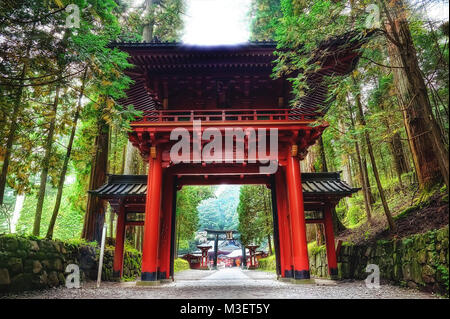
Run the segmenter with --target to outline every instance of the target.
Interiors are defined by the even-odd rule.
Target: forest
[[[402,236],[448,225],[449,141],[449,21],[425,15],[430,6],[447,1],[412,0],[346,1],[322,0],[252,0],[248,14],[250,41],[276,41],[277,49],[272,78],[300,72],[290,79],[294,97],[290,104],[294,108],[309,89],[306,74],[314,72],[319,66],[310,61],[322,44],[345,34],[364,42],[358,66],[349,76],[327,78],[328,96],[324,119],[330,125],[301,163],[302,172],[341,171],[341,178],[351,186],[362,189],[356,194],[340,202],[334,213],[335,228],[339,238],[356,241]],[[101,186],[107,174],[147,174],[147,168],[138,151],[128,140],[129,124],[141,113],[118,103],[133,82],[123,72],[131,67],[126,54],[109,44],[117,42],[181,42],[187,5],[184,0],[22,0],[0,2],[0,233],[12,233],[65,240],[73,239],[91,241],[87,224],[98,205],[87,192]],[[239,228],[244,243],[267,243],[269,252],[273,250],[273,226],[270,190],[264,186],[249,185],[215,196],[216,187],[183,187],[177,194],[177,248],[188,247],[196,231],[206,228]],[[143,233],[142,227],[134,227],[127,232],[127,244],[140,250]],[[108,225],[108,237],[114,237],[115,213],[104,204],[105,221]],[[323,228],[308,227],[308,239],[323,244]],[[221,211],[226,215],[222,219],[214,216]]]

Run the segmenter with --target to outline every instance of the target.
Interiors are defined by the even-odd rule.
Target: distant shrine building
[[[332,212],[339,200],[357,191],[341,180],[338,173],[301,173],[299,162],[306,156],[309,147],[317,141],[328,124],[317,120],[323,116],[322,110],[328,95],[323,77],[345,75],[352,71],[358,60],[360,44],[342,46],[338,40],[328,43],[327,54],[321,59],[321,69],[308,77],[310,89],[295,109],[289,106],[292,96],[290,83],[285,78],[275,79],[271,78],[276,43],[257,43],[233,46],[198,47],[169,43],[121,43],[116,46],[129,54],[129,62],[136,66],[126,72],[134,81],[122,103],[143,111],[143,116],[131,123],[132,130],[128,137],[148,164],[148,175],[130,176],[110,175],[106,184],[90,193],[109,202],[118,216],[114,265],[115,276],[122,277],[125,226],[144,225],[141,282],[151,284],[173,278],[174,270],[176,191],[187,185],[244,184],[264,184],[272,190],[274,238],[278,276],[299,281],[310,279],[306,232],[306,223],[324,223],[329,274],[333,277],[337,275],[337,267]],[[188,141],[188,146],[178,144],[183,138]],[[210,143],[215,139],[215,148]]]

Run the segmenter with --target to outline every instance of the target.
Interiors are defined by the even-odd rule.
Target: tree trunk
[[[394,79],[399,95],[399,101],[403,111],[405,125],[417,175],[421,188],[429,187],[443,179],[448,188],[449,184],[449,161],[448,152],[444,144],[442,136],[433,114],[426,86],[419,65],[406,14],[405,3],[401,0],[393,0],[390,4],[388,9],[383,0],[383,7],[387,17],[386,28],[388,40],[388,51],[392,65],[403,67],[393,69]]]
[[[324,242],[324,233],[323,229],[322,224],[314,224],[314,225],[316,232],[316,242],[317,246],[321,246]]]
[[[145,0],[145,7],[144,11],[147,19],[149,19],[148,23],[144,24],[143,29],[143,41],[146,42],[152,42],[153,38],[154,21],[152,16],[153,14],[151,6],[153,5],[153,0]]]
[[[42,169],[40,175],[40,184],[37,203],[35,217],[34,216],[33,235],[36,236],[40,236],[40,227],[42,212],[45,196],[47,180],[48,175],[50,158],[52,154],[52,148],[55,129],[57,114],[57,110],[59,102],[60,84],[58,84],[55,91],[55,97],[51,117],[49,131],[46,140],[44,157],[42,161]]]
[[[393,151],[396,164],[396,166],[398,169],[399,173],[408,173],[410,168],[409,165],[408,161],[403,148],[403,143],[402,143],[400,134],[397,132],[393,135],[392,140],[392,151]]]
[[[349,152],[343,151],[341,154],[342,167],[343,173],[343,180],[347,182],[350,186],[353,186],[352,174],[351,172],[350,161],[350,157],[348,153]],[[343,122],[340,117],[338,122],[341,133],[345,131],[345,127]]]
[[[4,194],[6,186],[8,172],[10,160],[12,152],[12,147],[16,136],[16,132],[18,128],[18,124],[17,120],[19,115],[22,104],[23,86],[25,77],[28,70],[29,62],[29,57],[32,44],[32,40],[30,36],[30,38],[26,50],[25,58],[21,73],[16,95],[14,99],[14,105],[11,116],[11,123],[9,129],[7,140],[6,144],[3,164],[1,173],[0,178],[0,205],[2,205],[4,200]],[[33,24],[33,33],[35,28]]]
[[[367,184],[368,184],[366,180],[367,176],[364,169],[363,168],[363,163],[362,161],[360,148],[358,140],[355,140],[355,146],[356,154],[359,170],[359,178],[363,193],[365,207],[367,219],[370,224],[372,222],[371,213],[371,206],[368,188],[367,189]],[[352,128],[356,127],[355,126],[355,123],[350,105],[351,104],[348,104],[349,114],[350,119]]]
[[[328,168],[324,146],[322,135],[321,135],[319,139],[318,146],[318,151],[320,159],[320,171],[323,172],[328,172]]]
[[[360,150],[361,152],[361,156],[362,166],[364,177],[364,181],[366,185],[366,189],[370,205],[372,205],[376,202],[372,190],[368,171],[366,154],[364,150],[365,143],[365,140],[363,139]]]
[[[270,257],[272,254],[272,249],[271,236],[269,233],[267,236],[268,243],[269,255]]]
[[[402,174],[408,172],[408,167],[406,157],[404,153],[400,135],[398,132],[395,132],[392,137],[390,137],[388,142],[389,144],[389,148],[391,152],[394,163],[395,170],[398,178],[401,189],[403,190]],[[391,130],[389,120],[385,117],[384,119],[387,135]],[[383,105],[380,105],[381,109],[384,111]]]
[[[91,190],[96,189],[106,182],[108,154],[108,135],[109,127],[103,119],[99,119],[98,126],[99,133],[95,140],[96,150],[91,169],[89,188]],[[96,241],[100,244],[102,230],[105,216],[106,206],[105,201],[91,194],[88,194],[88,202],[84,222],[82,236],[85,239],[89,241]]]
[[[125,153],[124,174],[126,175],[130,175],[137,174],[139,173],[139,169],[137,161],[139,156],[138,151],[132,144],[129,140],[126,146]]]
[[[371,142],[370,137],[367,131],[364,131],[364,135],[366,142],[366,144],[371,162],[372,168],[383,207],[389,226],[390,230],[395,233],[396,227],[388,206],[387,201],[385,197],[384,191],[382,187],[375,159]],[[355,95],[355,99],[359,114],[359,121],[362,126],[366,126],[366,123],[361,103],[359,89]],[[357,80],[353,79],[355,85],[357,85],[356,81]]]
[[[7,139],[2,170],[0,177],[0,205],[2,205],[4,200],[4,194],[6,186],[8,170],[12,151],[12,147],[15,139],[18,126],[17,120],[20,110],[23,88],[21,84],[16,95],[14,106],[11,116],[11,123]],[[23,83],[24,74],[26,67],[24,66],[21,77],[22,79],[21,83]]]
[[[46,236],[47,239],[52,239],[57,216],[58,216],[64,185],[66,175],[70,158],[78,120],[80,113],[82,101],[88,69],[86,68],[83,76],[81,88],[78,100],[78,104],[75,113],[73,121],[72,128],[70,136],[62,169],[58,183],[58,187],[56,199],[55,204],[50,222],[48,228]]]
[[[328,168],[322,135],[319,139],[317,147],[318,148],[317,152],[319,155],[321,172],[328,172]],[[332,209],[332,214],[334,231],[336,234],[346,230],[346,227],[345,227],[337,216],[335,208]],[[323,228],[321,227],[316,227],[316,238],[319,237],[323,239],[324,239],[325,234],[324,236]]]
[[[261,190],[263,195],[264,193],[264,204],[265,220],[267,235],[268,241],[269,255],[273,255],[272,254],[271,233],[273,228],[271,227],[270,218],[272,216],[271,212],[272,206],[270,203],[271,199],[269,193],[265,191],[265,186],[261,186],[262,190]]]

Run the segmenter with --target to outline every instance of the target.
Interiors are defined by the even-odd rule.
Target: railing
[[[318,114],[304,114],[298,109],[228,109],[226,110],[191,110],[187,111],[179,110],[158,110],[145,112],[142,121],[149,122],[193,122],[194,120],[198,120],[211,122],[240,121],[293,121],[312,120],[316,118]]]

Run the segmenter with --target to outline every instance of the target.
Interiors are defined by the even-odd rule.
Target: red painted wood
[[[335,242],[333,226],[332,214],[331,207],[327,205],[324,212],[325,224],[324,222],[325,228],[326,250],[327,253],[328,269],[330,275],[333,275],[333,269],[337,272],[337,259],[335,246]]]
[[[291,245],[291,241],[288,217],[288,206],[287,199],[286,184],[285,173],[283,168],[280,167],[275,175],[276,199],[277,203],[278,221],[279,230],[280,248],[280,254],[281,276],[285,278],[291,276],[293,266]]]
[[[165,172],[164,176],[163,187],[164,200],[162,201],[162,205],[160,234],[159,257],[159,267],[161,275],[168,279],[170,275],[170,259],[171,237],[171,230],[173,202],[174,191],[173,182],[173,176]]]
[[[123,273],[124,246],[125,234],[125,209],[122,203],[119,209],[117,220],[116,233],[116,237],[114,257],[113,266],[113,270],[115,274],[120,274],[120,278],[122,277]]]
[[[166,122],[177,122],[181,121],[188,122],[192,122],[195,120],[199,120],[208,122],[223,121],[221,122],[232,121],[279,121],[283,122],[296,121],[303,121],[317,116],[317,114],[300,114],[296,109],[233,109],[225,110],[221,109],[199,110],[188,110],[182,109],[172,110],[158,110],[145,112],[141,121],[138,122],[151,122],[155,123]]]
[[[178,184],[182,186],[187,185],[219,185],[223,184],[230,185],[241,185],[258,184],[262,184],[266,185],[270,183],[270,178],[264,175],[258,176],[255,175],[253,176],[244,175],[242,178],[239,176],[218,176],[210,175],[212,176],[207,175],[208,179],[203,176],[184,176],[180,178]]]
[[[298,157],[290,156],[287,162],[287,179],[289,199],[290,219],[291,232],[293,252],[293,257],[294,271],[298,273],[309,273],[309,267],[306,232],[306,227],[304,211],[303,196],[301,186],[301,182],[300,167]],[[302,279],[307,279],[308,275],[304,275]]]
[[[161,166],[161,153],[157,151],[157,155],[155,159],[151,158],[149,159],[149,163],[148,186],[146,200],[145,217],[143,246],[142,259],[142,273],[157,273],[158,263],[159,229],[159,225],[161,202],[162,167]]]
[[[128,226],[144,226],[145,223],[143,222],[126,222],[125,225]],[[144,207],[142,210],[144,211],[145,209],[144,205],[145,206],[143,203],[141,206]]]

